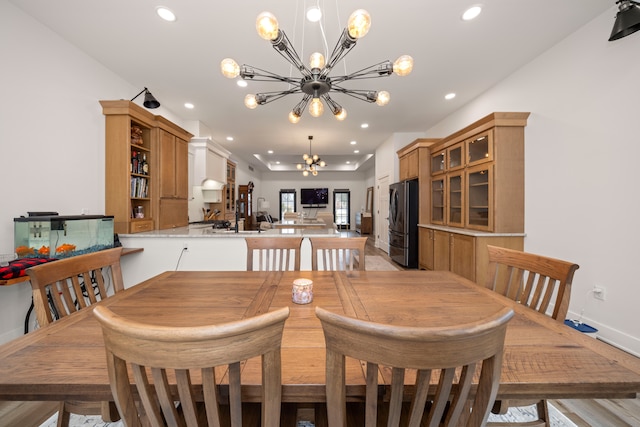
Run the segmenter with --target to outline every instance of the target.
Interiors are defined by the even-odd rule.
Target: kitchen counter
[[[259,230],[241,230],[236,233],[234,230],[220,229],[215,229],[209,224],[192,224],[188,226],[170,229],[156,230],[132,234],[119,234],[120,239],[124,237],[133,239],[154,237],[163,238],[183,238],[187,237],[208,238],[243,238],[248,236],[255,237],[276,237],[281,236],[285,237],[298,236],[306,237],[313,236],[336,237],[340,235],[338,231],[332,228],[296,228],[294,227],[288,228],[283,225],[276,229]]]
[[[301,270],[311,270],[311,249],[308,237],[320,236],[340,238],[340,233],[332,228],[283,228],[260,231],[252,230],[235,232],[231,230],[221,229],[214,229],[209,224],[192,224],[185,227],[129,234],[119,234],[119,239],[125,247],[144,248],[143,252],[121,259],[125,287],[130,287],[163,272],[172,270],[191,271],[245,271],[247,251],[244,237],[303,237],[301,249]]]

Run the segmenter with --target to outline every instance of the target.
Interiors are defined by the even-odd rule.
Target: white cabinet
[[[189,150],[193,157],[190,165],[192,168],[190,175],[194,191],[201,191],[203,201],[209,203],[218,203],[222,202],[223,194],[223,187],[226,183],[227,159],[231,153],[218,145],[209,138],[193,137],[189,144]]]

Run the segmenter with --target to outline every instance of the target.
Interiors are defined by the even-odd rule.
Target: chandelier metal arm
[[[311,76],[311,72],[307,66],[303,63],[294,47],[283,30],[278,30],[278,35],[276,39],[271,41],[273,48],[290,63],[304,76]]]
[[[342,110],[342,106],[340,105],[329,96],[329,94],[325,94],[320,97],[325,101],[325,103],[331,108],[333,115],[339,114]]]
[[[301,116],[308,103],[311,99],[313,95],[307,94],[305,94],[302,99],[293,109],[293,113],[299,117],[300,116]]]
[[[245,80],[260,81],[269,81],[267,82],[279,81],[287,83],[298,86],[301,84],[301,78],[294,78],[283,76],[278,75],[274,73],[255,67],[248,65],[242,65],[240,73],[240,77]]]
[[[343,94],[348,95],[357,99],[371,103],[375,102],[377,98],[377,91],[365,90],[359,90],[349,89],[343,88],[339,86],[333,85],[331,90],[334,92],[339,92]]]
[[[331,71],[336,64],[350,52],[352,48],[356,45],[357,39],[350,36],[347,29],[345,28],[342,33],[331,54],[329,58],[326,62],[325,66],[321,73],[321,77],[326,77]]]
[[[301,91],[299,87],[295,88],[288,90],[284,91],[280,91],[266,92],[258,93],[255,95],[257,104],[262,105],[270,103],[283,97],[290,94],[301,93]]]
[[[376,78],[381,77],[385,77],[393,74],[393,65],[389,59],[354,72],[347,75],[337,76],[331,78],[332,83],[335,84],[350,80],[365,79]]]

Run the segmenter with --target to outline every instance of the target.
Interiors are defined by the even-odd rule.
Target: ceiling
[[[212,138],[231,152],[233,157],[247,162],[259,170],[293,170],[309,147],[308,135],[313,135],[313,151],[327,162],[326,170],[365,170],[373,165],[371,158],[378,146],[396,132],[423,132],[606,10],[612,9],[611,26],[615,18],[614,0],[482,0],[483,10],[479,17],[469,22],[462,21],[460,14],[476,0],[376,0],[220,1],[210,0],[9,0],[14,4],[133,85],[141,88],[146,86],[165,108],[188,121],[199,121],[212,130]],[[350,89],[385,90],[391,93],[391,102],[382,108],[338,93],[331,96],[349,112],[346,121],[338,122],[326,107],[323,117],[312,118],[306,110],[296,125],[288,122],[287,115],[302,96],[291,95],[250,111],[243,105],[246,93],[285,90],[287,84],[255,82],[242,89],[221,74],[219,62],[225,57],[282,75],[298,77],[285,60],[255,31],[255,18],[265,9],[274,14],[305,63],[313,51],[325,52],[319,25],[305,22],[304,11],[314,3],[324,10],[323,27],[329,52],[333,48],[352,11],[364,7],[373,18],[370,30],[330,75],[342,75],[407,53],[414,58],[414,71],[406,77],[392,76],[344,83]],[[174,23],[164,22],[154,13],[158,5],[169,7],[178,16]],[[445,100],[444,95],[451,92],[458,94],[453,100]],[[184,102],[195,104],[194,110],[185,109]],[[361,129],[361,123],[369,123],[368,129]],[[113,99],[125,97],[115,93]]]

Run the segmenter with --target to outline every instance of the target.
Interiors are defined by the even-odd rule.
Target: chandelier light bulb
[[[311,165],[313,163],[313,159],[311,157],[309,157],[306,159],[305,160],[308,165]]]
[[[295,124],[299,122],[301,117],[293,112],[292,110],[289,114],[288,118],[290,122],[290,123]]]
[[[390,96],[389,92],[385,91],[379,91],[377,94],[376,100],[376,104],[380,106],[384,106],[388,104],[390,100]]]
[[[305,153],[303,156],[303,160],[304,160],[306,161],[309,157],[309,155]]]
[[[266,11],[259,14],[256,20],[256,29],[260,37],[266,40],[273,40],[277,38],[279,29],[278,26],[278,22],[274,15]]]
[[[221,71],[224,76],[228,78],[234,78],[238,76],[240,71],[240,67],[232,58],[226,58],[221,61]]]
[[[303,165],[301,164],[297,164],[296,167],[299,171],[300,170],[303,168]]]
[[[310,68],[312,69],[316,68],[321,69],[323,68],[325,64],[325,60],[324,56],[320,53],[319,52],[315,52],[311,54],[310,59]]]
[[[318,171],[317,170],[313,170],[312,173],[313,176],[317,176],[318,175]]]
[[[325,167],[326,165],[325,161],[320,161],[319,165],[322,167]]]
[[[358,9],[351,14],[348,20],[348,24],[347,26],[349,35],[353,38],[357,39],[365,36],[368,32],[370,28],[371,24],[371,17],[367,11],[363,9]]]
[[[304,177],[308,176],[309,172],[306,170],[305,169],[302,173]]]
[[[317,162],[319,158],[320,157],[316,154],[314,154],[312,158],[314,162]]]
[[[411,73],[413,66],[413,58],[408,55],[402,55],[394,62],[393,67],[393,72],[400,76],[405,76]]]
[[[249,94],[245,96],[244,101],[245,106],[250,109],[254,109],[256,108],[258,104],[256,98],[256,96],[252,94]]]
[[[347,112],[345,108],[341,108],[341,109],[338,113],[334,115],[337,120],[342,121],[347,117]]]
[[[318,98],[313,98],[310,104],[309,109],[310,114],[314,117],[320,117],[323,113],[324,107],[320,99]]]

